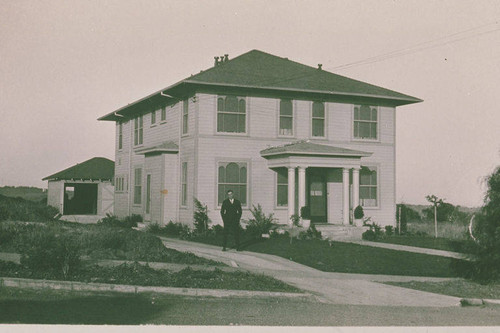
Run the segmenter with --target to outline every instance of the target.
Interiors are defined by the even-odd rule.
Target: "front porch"
[[[300,214],[300,208],[306,206],[310,208],[311,222],[317,225],[331,225],[350,226],[352,210],[360,204],[360,180],[361,158],[370,156],[371,153],[312,143],[304,140],[290,144],[266,149],[261,152],[261,156],[267,159],[269,168],[282,174],[286,171],[282,179],[286,176],[287,196],[286,200],[288,221],[290,223],[290,217],[295,214]],[[350,230],[347,234],[354,234]]]

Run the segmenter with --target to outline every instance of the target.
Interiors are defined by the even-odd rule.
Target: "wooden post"
[[[398,222],[398,234],[401,235],[401,206],[399,206]]]
[[[435,238],[438,238],[437,223],[437,205],[435,202],[434,206],[434,210],[435,222]]]

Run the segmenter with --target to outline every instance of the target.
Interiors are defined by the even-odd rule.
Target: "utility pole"
[[[434,218],[435,234],[435,238],[439,237],[438,236],[437,225],[437,206],[442,204],[443,203],[443,199],[439,199],[437,196],[433,195],[429,195],[427,196],[426,197],[427,201],[431,202],[433,204],[434,208]]]

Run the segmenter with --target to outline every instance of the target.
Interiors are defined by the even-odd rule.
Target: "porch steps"
[[[106,216],[94,215],[64,215],[60,217],[60,221],[61,220],[69,222],[73,222],[87,224],[93,224],[97,223],[100,219],[104,218]]]
[[[324,239],[335,240],[362,240],[362,235],[365,231],[369,229],[369,227],[358,227],[350,225],[321,224],[315,224],[316,229],[321,232]]]

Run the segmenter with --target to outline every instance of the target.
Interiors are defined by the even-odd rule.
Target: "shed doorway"
[[[97,215],[97,209],[98,185],[96,184],[68,183],[65,183],[64,188],[63,215]]]

